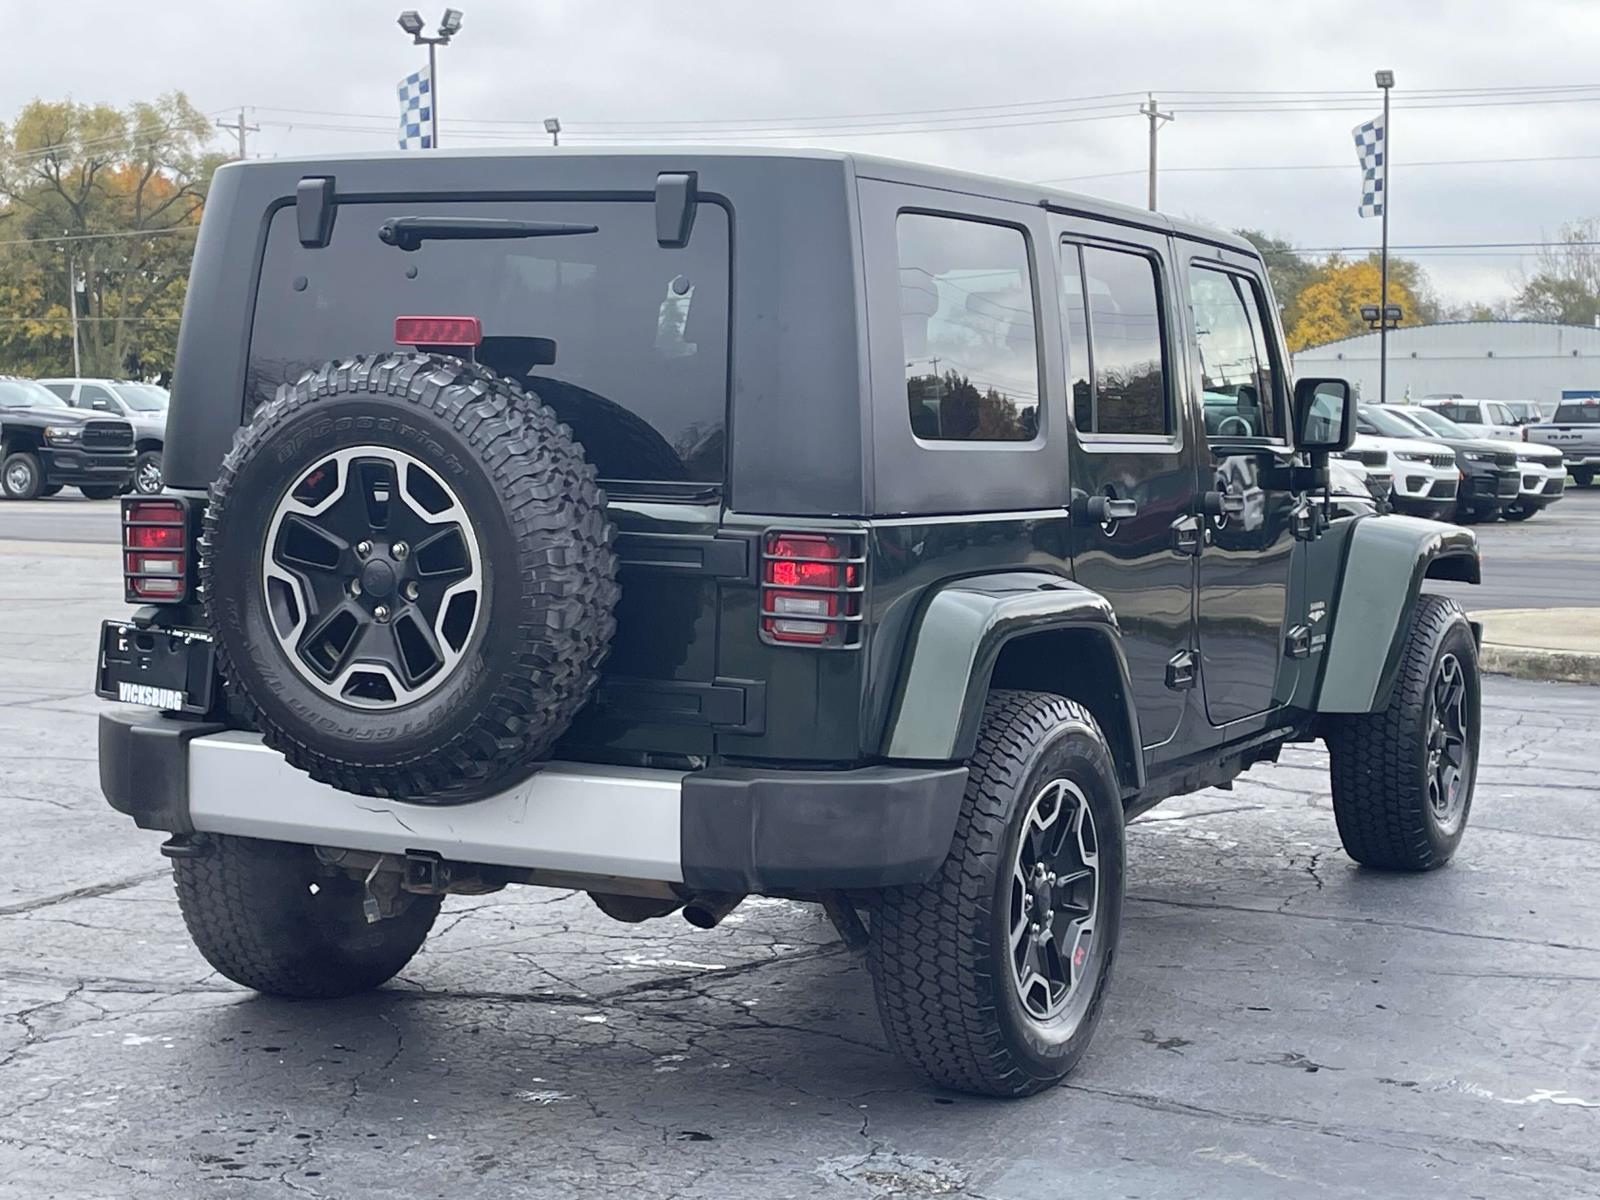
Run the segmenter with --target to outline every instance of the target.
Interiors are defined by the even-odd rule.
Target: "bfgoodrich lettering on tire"
[[[1479,748],[1480,690],[1476,644],[1465,616],[1453,600],[1426,594],[1420,597],[1405,641],[1392,696],[1380,712],[1336,718],[1324,734],[1330,753],[1333,807],[1342,844],[1350,856],[1364,866],[1396,870],[1428,870],[1447,864],[1459,845],[1470,812]]]
[[[1055,1084],[1073,1068],[1092,1036],[1109,981],[1120,924],[1124,882],[1123,812],[1111,755],[1091,715],[1079,705],[1053,694],[999,690],[989,698],[950,855],[929,884],[884,891],[873,910],[869,960],[884,1026],[895,1049],[938,1083],[960,1090],[1000,1096],[1026,1095]]]
[[[202,598],[229,691],[271,746],[315,778],[351,792],[433,803],[463,802],[507,786],[531,772],[591,694],[614,627],[617,587],[604,496],[579,445],[536,396],[480,367],[453,358],[400,354],[331,363],[283,389],[240,430],[211,491],[201,546]]]

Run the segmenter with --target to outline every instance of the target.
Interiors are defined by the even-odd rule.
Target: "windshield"
[[[1450,419],[1426,408],[1416,408],[1397,415],[1423,427],[1424,431],[1448,438],[1465,439],[1472,436]]]
[[[128,408],[141,412],[161,412],[167,407],[167,392],[153,385],[130,383],[111,384],[113,390]]]
[[[0,408],[38,408],[69,409],[71,405],[41,385],[27,380],[0,380]]]
[[[1360,417],[1369,422],[1384,436],[1411,439],[1422,437],[1422,431],[1389,410],[1363,406],[1360,410]]]

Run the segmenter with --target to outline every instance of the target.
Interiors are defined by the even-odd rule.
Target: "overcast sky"
[[[1095,110],[1039,103],[1126,92],[1356,91],[1371,88],[1374,67],[1397,72],[1391,243],[1537,240],[1567,221],[1600,213],[1600,85],[1584,102],[1402,110],[1407,90],[1600,84],[1600,0],[1399,0],[1365,4],[1319,0],[986,0],[820,0],[783,5],[757,0],[458,0],[466,15],[458,40],[440,53],[442,141],[445,145],[544,145],[538,122],[559,114],[570,145],[623,135],[612,121],[658,135],[700,135],[710,123],[749,120],[762,145],[828,145],[1039,181],[1142,205],[1147,131],[1135,97],[1109,97]],[[395,81],[425,60],[394,23],[401,0],[68,1],[29,8],[0,75],[0,120],[35,96],[121,103],[179,88],[206,111],[247,106],[253,156],[394,147]],[[1376,245],[1379,222],[1357,218],[1359,183],[1350,130],[1380,106],[1372,96],[1329,100],[1344,111],[1198,111],[1217,103],[1194,93],[1162,102],[1178,118],[1161,133],[1161,208],[1219,225],[1260,227],[1307,247]],[[1503,296],[1515,288],[1517,256],[1418,255],[1447,301]],[[780,140],[772,131],[777,118],[831,120],[833,129]],[[1567,161],[1425,166],[1413,162],[1588,155]],[[1008,127],[927,130],[931,111],[938,123]],[[1218,172],[1213,167],[1336,167]],[[988,109],[954,123],[948,110]]]

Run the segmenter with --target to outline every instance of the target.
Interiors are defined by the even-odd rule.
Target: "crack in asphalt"
[[[27,901],[0,907],[0,917],[21,914],[76,900],[98,897],[125,890],[162,877],[169,873],[167,868],[163,867],[136,875],[79,888]]]

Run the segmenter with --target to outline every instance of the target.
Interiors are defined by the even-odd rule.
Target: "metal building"
[[[1474,398],[1555,402],[1564,389],[1600,389],[1600,328],[1541,321],[1450,321],[1390,330],[1388,341],[1388,397],[1391,403],[1438,393],[1453,393]],[[1375,402],[1379,396],[1379,333],[1372,332],[1307,348],[1293,355],[1296,374],[1342,377],[1357,385],[1363,398]]]

